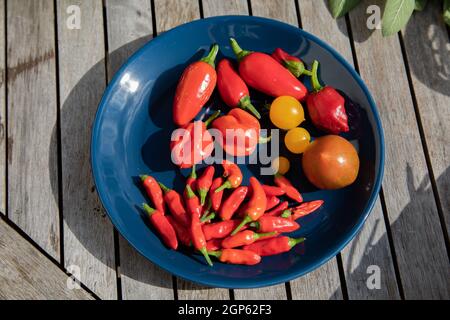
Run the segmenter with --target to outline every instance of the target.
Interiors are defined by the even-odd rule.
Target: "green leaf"
[[[383,36],[389,36],[394,34],[400,31],[407,23],[413,12],[415,8],[415,0],[387,0],[382,20],[382,32]]]
[[[422,11],[425,7],[427,3],[427,0],[415,0],[415,10],[418,11]]]
[[[444,13],[443,14],[444,20],[450,27],[450,0],[444,0],[444,10],[443,8]]]
[[[343,16],[348,12],[358,5],[361,0],[328,0],[328,5],[333,18],[339,18]]]

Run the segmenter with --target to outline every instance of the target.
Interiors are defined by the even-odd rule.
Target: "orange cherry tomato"
[[[317,187],[321,189],[337,189],[345,187],[353,183],[357,178],[359,170],[359,159],[357,151],[352,144],[342,137],[335,135],[329,135],[317,139],[313,141],[303,154],[302,163],[303,169],[308,180]]]

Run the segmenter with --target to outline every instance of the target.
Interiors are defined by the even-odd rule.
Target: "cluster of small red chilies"
[[[188,178],[182,195],[176,191],[167,187],[150,176],[145,175],[141,176],[143,186],[153,206],[142,205],[151,223],[165,244],[170,248],[176,250],[179,242],[186,247],[192,247],[204,256],[209,265],[213,265],[209,256],[215,257],[223,263],[253,265],[260,262],[262,256],[274,255],[286,252],[299,243],[304,242],[304,238],[291,238],[281,234],[297,231],[300,227],[296,220],[313,212],[322,206],[323,200],[304,202],[300,193],[284,176],[276,175],[274,179],[274,186],[263,185],[254,177],[250,178],[250,186],[242,186],[242,172],[236,164],[224,160],[222,177],[214,178],[215,168],[211,165],[204,169],[201,176],[198,178],[194,166]],[[283,195],[296,203],[293,207],[289,207],[289,201],[280,201]],[[225,189],[231,189],[224,197]],[[170,213],[166,213],[166,205]]]

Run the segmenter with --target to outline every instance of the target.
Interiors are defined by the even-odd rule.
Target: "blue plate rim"
[[[180,278],[210,287],[234,289],[246,289],[257,288],[275,285],[301,277],[318,268],[330,260],[343,250],[362,228],[373,208],[380,191],[384,175],[385,157],[385,145],[384,132],[377,106],[369,90],[361,77],[350,63],[330,45],[316,36],[302,29],[283,22],[263,17],[239,15],[222,15],[195,20],[178,26],[149,41],[134,53],[119,69],[109,83],[98,106],[93,123],[90,144],[90,150],[91,154],[90,161],[95,186],[103,207],[112,223],[119,232],[137,252],[166,271]],[[265,280],[248,281],[244,284],[238,279],[232,281],[228,279],[224,282],[216,281],[204,281],[200,278],[193,279],[186,275],[181,273],[155,256],[150,259],[136,246],[131,242],[111,213],[113,209],[103,200],[107,191],[98,185],[100,178],[95,166],[96,151],[94,147],[99,133],[99,120],[104,110],[105,102],[112,92],[112,88],[128,67],[145,52],[147,48],[157,45],[161,41],[169,34],[175,32],[180,28],[184,28],[196,24],[212,23],[225,19],[233,19],[245,22],[251,21],[265,23],[269,25],[292,28],[302,36],[316,43],[337,59],[350,73],[364,92],[374,116],[377,129],[375,133],[378,137],[380,148],[379,160],[377,164],[379,172],[376,177],[373,189],[363,213],[351,230],[344,241],[327,250],[327,254],[308,268],[297,272],[291,272],[285,275],[276,276],[271,279]]]

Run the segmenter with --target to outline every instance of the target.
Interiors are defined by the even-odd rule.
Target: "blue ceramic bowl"
[[[384,143],[381,122],[374,102],[366,86],[352,67],[332,48],[314,36],[293,26],[268,19],[244,16],[225,16],[205,19],[183,25],[165,33],[148,43],[129,59],[116,75],[106,90],[97,112],[93,129],[91,148],[92,167],[97,189],[102,202],[112,222],[123,236],[145,257],[176,276],[209,286],[231,288],[249,288],[267,286],[291,280],[315,269],[336,255],[358,232],[371,211],[379,191],[383,173],[384,155]],[[290,179],[296,181],[306,200],[325,199],[325,205],[321,209],[300,221],[302,228],[291,236],[307,236],[307,241],[287,253],[271,257],[265,257],[259,265],[249,267],[223,264],[216,262],[212,268],[205,265],[202,257],[183,250],[177,251],[168,250],[149,226],[140,209],[140,205],[147,200],[139,186],[139,175],[145,173],[150,174],[168,186],[182,190],[184,178],[189,172],[177,170],[170,160],[169,141],[173,129],[171,105],[178,78],[187,65],[203,56],[213,43],[219,43],[221,51],[219,59],[224,56],[234,58],[229,42],[229,37],[235,37],[242,47],[255,51],[272,52],[277,46],[300,57],[310,65],[315,58],[321,62],[321,76],[322,81],[343,91],[353,102],[346,105],[351,117],[352,131],[346,137],[358,146],[361,164],[360,173],[356,182],[349,187],[335,191],[320,191],[311,186],[302,175],[299,157],[291,157]],[[252,174],[263,180],[268,177],[259,177],[258,166],[242,165],[245,184]],[[309,128],[315,136],[321,134]]]

